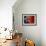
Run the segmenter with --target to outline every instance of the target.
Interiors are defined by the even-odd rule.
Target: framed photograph
[[[37,14],[22,14],[22,25],[29,26],[33,26],[37,25]]]

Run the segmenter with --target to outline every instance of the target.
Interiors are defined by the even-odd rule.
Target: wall
[[[23,36],[26,40],[26,38],[29,39],[34,40],[36,44],[36,46],[41,46],[41,28],[40,23],[41,19],[40,21],[41,15],[41,1],[39,0],[26,0],[20,1],[22,0],[18,1],[20,0],[17,1],[20,2],[22,3],[17,3],[16,1],[15,5],[13,7],[14,20],[14,24],[15,30],[18,30],[18,32],[22,32],[23,34]],[[37,14],[37,26],[22,26],[22,14]]]
[[[12,8],[13,4],[17,1],[15,0],[0,0],[0,27],[6,27],[10,29],[12,29]]]
[[[28,1],[28,0],[25,0],[25,1],[24,0],[22,1],[22,0],[19,0],[19,1],[17,0],[18,2],[16,2],[16,0],[0,0],[0,27],[4,26],[3,27],[6,27],[10,29],[12,28],[12,6],[13,6],[14,2],[16,6],[14,6],[13,11],[15,15],[15,25],[17,26],[16,29],[18,29],[18,31],[23,32],[25,38],[27,38],[25,36],[27,36],[27,34],[28,34],[29,37],[29,39],[34,39],[37,42],[39,44],[39,42],[37,42],[38,41],[40,40],[40,31],[41,31],[41,41],[42,41],[42,46],[46,46],[46,36],[45,35],[46,35],[46,30],[45,27],[46,27],[46,21],[45,20],[46,20],[46,0],[41,0],[41,15],[40,15],[40,0],[30,0]],[[30,13],[31,14],[31,13],[37,13],[37,26],[22,26],[22,13],[28,13],[29,14]],[[40,17],[41,17],[41,21],[40,21]],[[41,25],[41,28],[40,28],[40,25]],[[20,25],[19,27],[18,25]],[[22,4],[20,5],[20,4]],[[16,9],[16,8],[18,8]],[[38,9],[36,10],[36,9]],[[43,18],[45,18],[43,19]],[[18,19],[16,20],[16,19]],[[40,30],[40,29],[42,29]],[[26,33],[28,33],[26,34]],[[15,2],[16,2],[16,3]],[[18,3],[19,2],[19,3]],[[36,4],[35,4],[36,3]],[[30,37],[31,36],[31,37]]]
[[[46,0],[42,0],[41,3],[41,34],[42,46],[46,46]]]

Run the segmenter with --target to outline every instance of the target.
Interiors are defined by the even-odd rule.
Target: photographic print
[[[22,25],[24,25],[27,26],[25,25],[31,26],[35,26],[37,23],[37,14],[22,14]]]

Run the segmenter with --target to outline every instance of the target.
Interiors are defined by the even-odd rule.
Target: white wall
[[[42,46],[46,46],[46,0],[42,0],[41,3],[41,34],[42,42]]]
[[[25,0],[25,1],[23,0],[22,2],[24,3],[18,3],[19,4],[19,6],[18,5],[14,7],[14,10],[15,12],[14,13],[15,13],[16,17],[15,17],[15,24],[17,27],[16,27],[18,29],[18,31],[23,32],[25,38],[25,36],[27,36],[27,34],[29,35],[29,39],[34,39],[36,42],[38,43],[37,45],[39,44],[39,42],[37,42],[38,41],[40,40],[40,31],[41,31],[41,40],[42,40],[42,46],[46,46],[46,36],[45,35],[46,35],[46,30],[45,27],[46,27],[46,21],[45,20],[46,20],[46,0],[41,0],[41,6],[40,6],[40,0]],[[15,3],[16,2],[16,0],[0,0],[0,26],[7,27],[11,29],[12,28],[12,7],[14,3],[17,4]],[[28,13],[29,14],[29,13],[37,13],[37,26],[22,26],[22,13]],[[41,7],[41,13],[40,13],[40,7]],[[21,2],[21,0],[17,2]],[[40,17],[41,17],[41,21],[40,21]],[[40,24],[41,24],[41,27],[40,27]],[[15,7],[17,8],[16,10]],[[37,3],[35,4],[35,3]],[[20,4],[22,4],[20,5]],[[40,15],[40,14],[42,14]],[[45,18],[43,19],[43,18]],[[19,25],[21,25],[19,26]],[[40,29],[42,29],[40,30]],[[28,33],[26,34],[26,33]],[[17,20],[16,20],[17,19]],[[31,36],[31,37],[30,37]]]
[[[0,27],[8,27],[6,28],[12,29],[12,7],[16,1],[17,0],[0,0]]]
[[[40,23],[41,19],[40,21],[41,15],[41,1],[39,0],[23,0],[22,2],[18,4],[17,2],[13,7],[14,17],[15,21],[14,19],[15,23],[14,21],[15,27],[15,31],[17,28],[18,32],[22,32],[24,36],[24,38],[26,38],[34,40],[36,44],[36,46],[41,46],[41,28]],[[22,26],[22,14],[37,14],[37,26]],[[17,1],[20,2],[22,0],[18,1],[20,0]],[[16,7],[16,5],[17,5],[17,6]]]

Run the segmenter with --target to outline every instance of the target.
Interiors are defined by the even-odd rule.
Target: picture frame
[[[22,14],[22,25],[25,26],[36,26],[37,24],[37,14]]]

